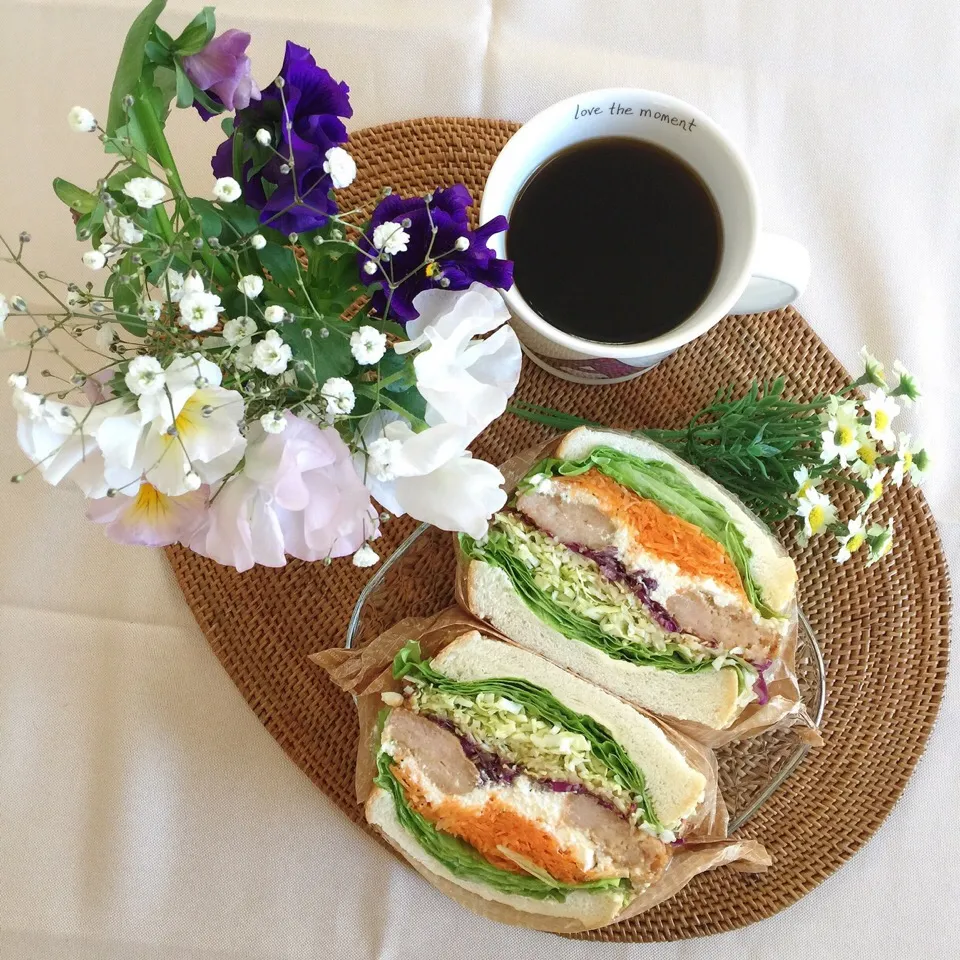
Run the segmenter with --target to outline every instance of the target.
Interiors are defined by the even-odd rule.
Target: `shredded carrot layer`
[[[629,528],[642,546],[660,558],[674,562],[683,572],[699,577],[709,577],[740,593],[744,593],[739,572],[722,545],[708,537],[696,526],[664,510],[653,501],[643,498],[596,469],[592,468],[581,475],[559,478],[556,482],[587,492],[596,498],[604,512]]]
[[[410,806],[444,832],[460,838],[479,852],[483,857],[496,866],[512,872],[523,872],[514,862],[502,854],[498,848],[503,846],[531,861],[558,881],[569,883],[584,882],[592,878],[583,871],[573,852],[561,845],[556,838],[527,818],[509,807],[496,797],[492,797],[482,806],[467,808],[454,798],[449,797],[436,804],[430,802],[420,787],[407,776],[401,767],[395,765],[391,770],[403,785]]]

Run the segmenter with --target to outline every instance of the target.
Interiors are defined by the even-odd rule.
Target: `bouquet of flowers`
[[[10,377],[21,448],[51,485],[69,478],[89,499],[89,516],[118,541],[155,545],[177,543],[243,571],[256,564],[283,566],[288,555],[311,561],[351,555],[359,567],[377,562],[371,543],[390,514],[404,514],[477,537],[505,500],[500,471],[467,452],[475,436],[504,411],[520,377],[521,351],[497,289],[512,284],[512,265],[495,257],[486,241],[507,226],[502,216],[473,231],[468,224],[469,192],[459,184],[405,199],[384,186],[374,209],[344,209],[340,199],[357,174],[343,121],[351,116],[349,88],[318,65],[308,49],[288,41],[280,73],[261,91],[245,52],[251,37],[235,28],[216,35],[214,10],[207,6],[175,37],[157,24],[166,0],[152,0],[131,26],[119,62],[104,123],[80,106],[68,112],[72,129],[98,137],[111,163],[92,191],[58,179],[53,187],[74,216],[84,266],[105,283],[61,283],[24,263],[28,234],[5,246],[10,259],[37,283],[53,309],[33,310],[22,296],[0,297],[0,332],[27,355],[24,366]],[[173,104],[207,123],[219,116],[225,138],[213,158],[208,195],[188,195],[164,133]],[[68,344],[79,337],[95,362],[79,366]],[[36,368],[49,353],[63,368],[57,373]],[[33,390],[38,373],[53,389]]]

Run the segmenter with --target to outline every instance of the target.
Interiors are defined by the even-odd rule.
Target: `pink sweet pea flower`
[[[229,29],[211,41],[197,53],[183,58],[183,67],[189,78],[197,87],[214,95],[228,110],[235,111],[248,107],[251,101],[260,99],[261,94],[251,75],[251,60],[244,54],[251,38],[248,33],[234,29]]]

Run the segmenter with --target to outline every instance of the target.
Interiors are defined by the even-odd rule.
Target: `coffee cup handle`
[[[759,237],[751,269],[752,275],[741,296],[730,310],[731,314],[752,314],[778,309],[791,303],[801,295],[808,281],[810,272],[810,261],[808,251],[797,242],[777,234],[762,233]]]

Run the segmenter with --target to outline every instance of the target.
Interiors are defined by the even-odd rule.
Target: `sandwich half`
[[[482,542],[461,535],[460,544],[468,559],[463,587],[466,607],[509,638],[652,712],[721,730],[731,725],[750,702],[766,700],[763,672],[776,658],[795,623],[796,571],[793,562],[763,524],[721,486],[653,442],[618,433],[580,427],[563,437],[554,455],[537,463],[521,481],[508,509],[498,514]]]
[[[413,642],[398,653],[392,669],[404,690],[381,695],[385,703],[375,744],[376,778],[365,808],[367,820],[427,877],[449,881],[466,892],[529,914],[572,919],[591,927],[612,921],[635,897],[661,876],[671,857],[671,843],[685,833],[703,801],[707,781],[654,721],[589,683],[524,650],[471,631],[459,637],[427,662]]]

